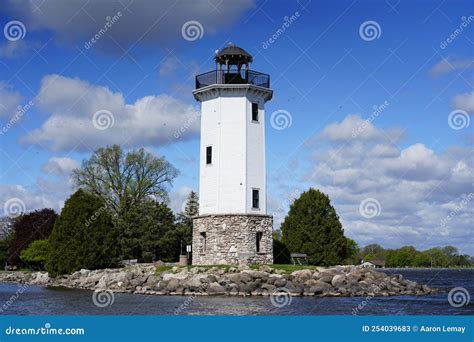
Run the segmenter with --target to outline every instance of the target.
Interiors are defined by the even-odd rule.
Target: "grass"
[[[302,265],[282,264],[267,264],[269,265],[264,265],[276,270],[282,270],[290,273],[294,271],[301,270],[309,269],[312,270],[316,269],[317,266],[309,265]],[[263,265],[250,265],[251,270],[252,269],[257,270]]]
[[[267,266],[273,269],[277,270],[281,270],[290,273],[294,271],[307,269],[312,270],[316,269],[317,266],[309,265],[302,265],[280,264],[268,264]],[[193,268],[198,267],[207,271],[212,268],[217,268],[222,269],[227,273],[231,267],[238,267],[235,265],[198,265],[200,266],[193,265],[189,265],[185,266],[188,271]],[[171,270],[174,266],[165,265],[161,266],[157,266],[154,274],[159,275],[164,272]],[[255,264],[253,265],[249,265],[250,269],[255,270],[259,270],[262,265]],[[177,266],[179,268],[185,268]]]

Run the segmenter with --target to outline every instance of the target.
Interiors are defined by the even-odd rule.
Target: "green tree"
[[[13,234],[10,232],[7,236],[0,240],[0,265],[2,268],[7,265],[8,253],[8,247],[11,240],[12,240]]]
[[[137,259],[141,262],[150,262],[153,260],[164,259],[172,261],[176,260],[179,253],[179,246],[177,249],[175,241],[172,246],[166,246],[162,241],[170,239],[168,232],[176,232],[175,217],[172,211],[163,203],[159,203],[150,199],[135,205],[120,217],[116,219],[116,225],[120,233],[119,243],[121,248],[121,254],[123,259]],[[171,251],[174,247],[175,251]]]
[[[22,251],[20,256],[23,261],[28,265],[34,269],[40,270],[44,269],[45,262],[47,261],[47,257],[49,252],[49,245],[48,240],[34,240],[30,245],[30,246]]]
[[[143,148],[126,153],[117,144],[112,146],[97,149],[89,160],[83,161],[82,167],[73,171],[73,178],[77,186],[102,198],[114,213],[121,215],[137,204],[148,198],[166,202],[168,198],[168,188],[174,179],[178,175],[178,171],[163,157],[158,158],[147,152]]]
[[[346,257],[347,249],[346,237],[343,234],[343,229],[335,210],[331,204],[328,196],[317,190],[311,188],[294,201],[281,227],[282,233],[282,241],[292,253],[304,253],[308,255],[308,259],[311,264],[324,265],[332,265],[340,263]]]
[[[353,240],[349,238],[346,238],[346,263],[351,264],[359,264],[360,260],[358,256],[359,252],[359,247],[357,243]]]
[[[117,264],[119,256],[118,239],[118,233],[113,224],[112,217],[105,202],[99,197],[80,189],[73,194],[66,202],[49,238],[49,251],[45,267],[52,276],[74,272],[83,268],[90,269],[97,269],[111,267]]]

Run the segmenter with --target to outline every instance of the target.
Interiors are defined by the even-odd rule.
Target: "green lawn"
[[[268,265],[264,265],[277,270],[282,270],[290,273],[294,271],[308,269],[312,270],[316,269],[316,266],[310,265],[302,265],[280,264],[270,264]],[[198,265],[200,266],[192,265],[185,266],[188,271],[193,268],[197,267],[205,269],[206,271],[212,268],[218,268],[223,269],[228,273],[229,268],[233,267],[237,268],[239,266],[233,265]],[[163,265],[165,266],[156,266],[156,275],[159,275],[164,272],[172,269],[174,266]],[[262,265],[258,265],[249,265],[250,268],[254,270],[259,270]]]

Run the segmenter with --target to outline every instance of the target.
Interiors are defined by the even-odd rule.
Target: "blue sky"
[[[153,1],[89,2],[37,1],[7,1],[0,11],[0,26],[4,29],[0,41],[0,122],[3,127],[0,148],[0,204],[4,214],[9,200],[18,198],[27,210],[50,206],[58,210],[71,191],[70,171],[99,146],[116,143],[128,148],[144,147],[158,155],[163,155],[181,171],[170,194],[172,208],[178,212],[189,190],[198,188],[199,107],[193,98],[194,75],[214,68],[212,58],[215,51],[232,41],[254,55],[253,69],[270,74],[274,97],[267,105],[267,166],[269,214],[274,214],[277,228],[294,197],[311,186],[329,194],[343,223],[346,233],[362,245],[375,242],[390,248],[410,244],[422,249],[450,243],[473,255],[472,220],[473,133],[471,120],[474,109],[473,75],[474,7],[469,1],[251,1]],[[102,131],[93,126],[93,114],[102,110],[112,113],[114,125]],[[198,36],[186,36],[182,29],[190,22],[198,25]],[[89,49],[85,46],[108,22],[110,26]],[[26,106],[31,101],[32,105],[12,123],[19,106]],[[184,127],[184,133],[175,138],[172,133]]]

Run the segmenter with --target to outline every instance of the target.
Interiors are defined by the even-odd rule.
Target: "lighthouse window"
[[[202,248],[201,250],[203,253],[206,252],[207,244],[206,238],[206,234],[207,233],[204,232],[200,233],[201,237],[201,248]]]
[[[259,190],[257,189],[253,189],[252,192],[252,208],[257,209],[259,208]]]
[[[257,232],[256,235],[256,249],[257,253],[261,251],[261,248],[260,247],[263,234],[262,232]]]
[[[256,103],[252,103],[252,121],[256,121],[257,122],[259,121],[258,110],[258,104]]]
[[[212,164],[212,146],[207,146],[206,149],[206,164]]]

